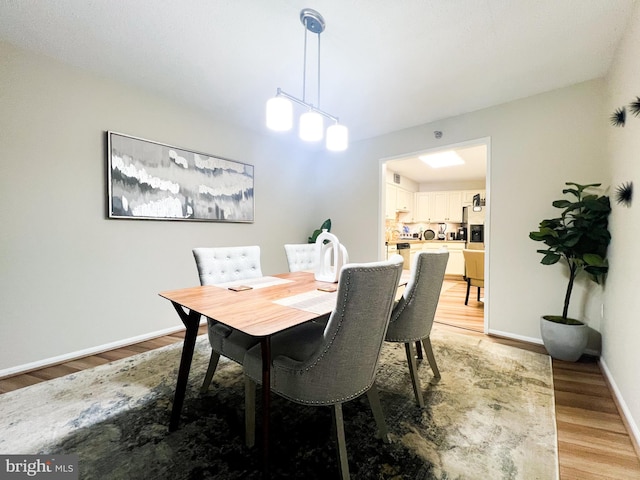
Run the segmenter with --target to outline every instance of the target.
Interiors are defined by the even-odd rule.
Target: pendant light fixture
[[[268,128],[277,131],[289,131],[293,126],[293,102],[303,107],[305,111],[300,117],[298,123],[298,131],[300,139],[310,142],[316,142],[321,140],[325,137],[324,122],[325,117],[333,123],[326,129],[326,149],[334,151],[342,151],[348,148],[348,131],[347,127],[339,123],[339,119],[320,109],[320,34],[325,30],[325,22],[321,14],[314,10],[306,8],[300,12],[300,20],[305,28],[304,45],[304,60],[302,101],[278,88],[276,96],[267,102],[266,115],[266,123]],[[317,34],[318,47],[317,52],[318,70],[316,105],[307,102],[306,93],[307,51],[307,31]]]

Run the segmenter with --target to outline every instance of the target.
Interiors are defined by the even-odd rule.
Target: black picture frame
[[[240,223],[253,223],[255,210],[254,193],[254,166],[217,156],[173,146],[112,131],[107,131],[108,185],[108,217],[115,219],[179,220]]]

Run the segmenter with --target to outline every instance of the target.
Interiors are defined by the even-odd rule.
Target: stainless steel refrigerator
[[[470,206],[466,207],[463,207],[463,224],[466,229],[466,249],[477,249],[484,250],[484,236],[485,214],[485,207],[481,206]]]

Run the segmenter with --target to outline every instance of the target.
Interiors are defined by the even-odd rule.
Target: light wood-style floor
[[[596,359],[583,357],[579,362],[573,363],[553,360],[553,366],[560,473],[560,480],[625,480],[640,479],[640,462],[611,393],[601,372]],[[175,334],[34,371],[0,380],[0,394],[160,347],[183,340],[181,332]],[[468,306],[463,305],[467,286],[462,282],[458,283],[442,293],[436,316],[435,329],[446,329],[467,335],[482,336],[484,310],[482,302],[476,302],[476,291],[472,289]],[[495,337],[484,337],[496,342],[545,354],[543,346]],[[206,333],[205,327],[201,327],[201,334]]]

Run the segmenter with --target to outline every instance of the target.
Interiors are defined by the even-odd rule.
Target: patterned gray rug
[[[5,394],[0,396],[0,454],[78,453],[81,479],[260,479],[260,448],[246,449],[243,443],[243,385],[241,368],[231,361],[221,362],[209,393],[200,396],[198,388],[209,360],[209,347],[205,336],[198,338],[180,429],[170,434],[167,429],[179,359],[181,343]],[[353,479],[497,479],[550,480],[558,478],[555,420],[551,365],[549,357],[497,344],[482,338],[439,332],[435,326],[432,341],[443,379],[434,382],[427,363],[419,368],[427,406],[423,411],[415,405],[402,345],[384,344],[378,379],[383,409],[391,432],[392,444],[385,445],[374,438],[375,425],[365,396],[343,405],[350,468]],[[304,407],[274,396],[272,404],[272,479],[325,479],[338,477],[330,411],[327,407]]]

